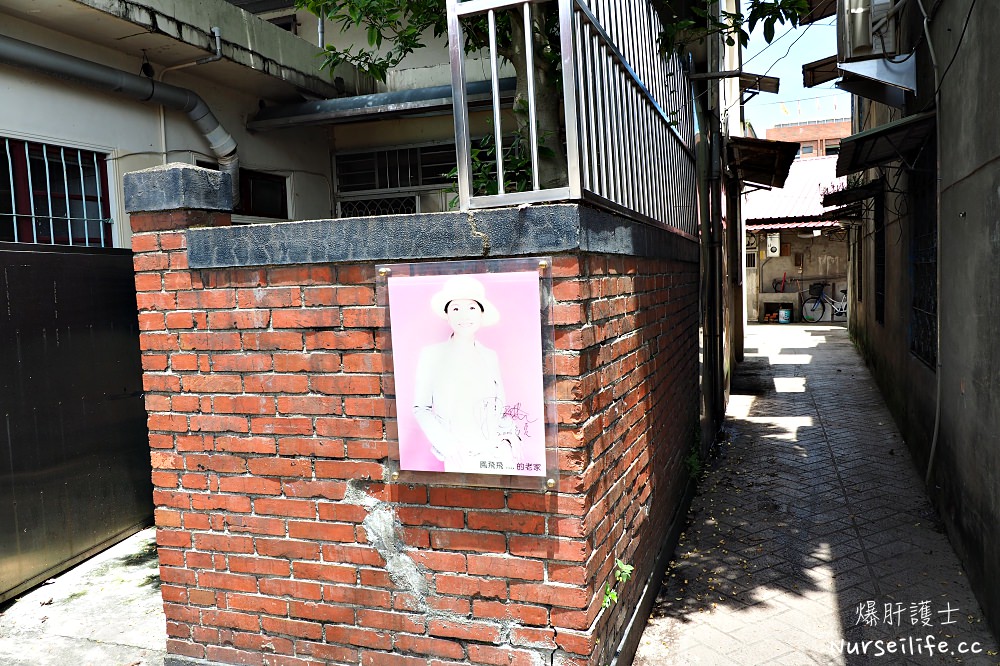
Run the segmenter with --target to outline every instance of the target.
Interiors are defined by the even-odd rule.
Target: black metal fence
[[[131,251],[0,243],[0,602],[131,533],[152,519],[152,485],[138,340],[135,291]]]

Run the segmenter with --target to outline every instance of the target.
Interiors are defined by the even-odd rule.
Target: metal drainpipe
[[[168,108],[185,112],[207,140],[223,171],[231,174],[234,206],[238,201],[239,165],[236,141],[222,126],[203,100],[193,91],[153,80],[15,39],[0,34],[0,62],[20,67],[108,92],[118,93],[137,101],[158,103]]]
[[[936,137],[935,141],[936,195],[935,209],[937,232],[936,257],[936,400],[934,428],[925,477],[925,485],[929,485],[933,469],[935,456],[939,440],[942,408],[941,404],[942,394],[941,328],[943,320],[941,313],[941,280],[942,276],[941,263],[942,252],[941,213],[942,176],[941,171],[941,130],[940,77],[938,63],[929,28],[930,17],[924,6],[923,0],[918,0],[918,5],[923,16],[923,28],[933,69],[935,90],[935,106],[936,114],[935,123]]]

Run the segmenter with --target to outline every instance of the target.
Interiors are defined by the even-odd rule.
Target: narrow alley
[[[727,416],[726,439],[702,480],[672,566],[668,571],[634,662],[636,666],[791,664],[998,664],[997,648],[962,569],[923,490],[923,483],[863,362],[842,326],[749,326],[745,360],[737,369]]]

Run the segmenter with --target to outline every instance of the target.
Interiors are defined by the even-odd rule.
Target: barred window
[[[44,244],[113,247],[106,155],[87,150],[0,137],[0,241]]]

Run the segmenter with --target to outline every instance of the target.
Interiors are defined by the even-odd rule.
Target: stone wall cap
[[[124,174],[124,190],[125,208],[127,212],[152,212],[188,209],[231,211],[233,207],[232,176],[224,172],[182,163],[170,163]]]

